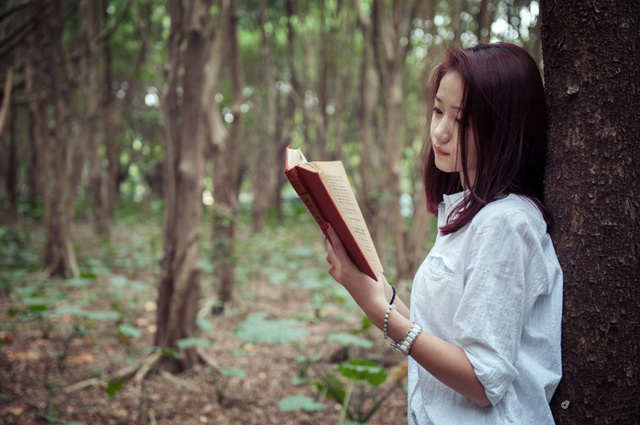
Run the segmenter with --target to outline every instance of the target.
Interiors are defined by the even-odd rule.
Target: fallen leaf
[[[0,345],[5,344],[11,344],[14,340],[14,336],[12,333],[5,331],[0,331],[0,340],[2,344],[0,344]]]
[[[15,406],[10,406],[6,408],[1,412],[4,414],[10,414],[15,416],[19,416],[23,414],[26,410],[26,406],[24,405],[19,405]]]
[[[157,305],[156,302],[152,301],[145,301],[143,304],[143,306],[144,310],[149,312],[154,311],[157,309]]]
[[[36,361],[40,359],[40,352],[32,350],[24,351],[19,351],[7,350],[6,353],[7,359],[11,362],[21,362]]]
[[[73,356],[71,356],[67,358],[67,362],[70,364],[85,364],[94,363],[98,360],[97,359],[93,354],[86,352]]]

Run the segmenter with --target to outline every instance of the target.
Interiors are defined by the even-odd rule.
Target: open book
[[[293,187],[326,236],[325,223],[329,222],[341,239],[351,258],[361,271],[377,281],[377,274],[384,272],[382,266],[365,221],[350,184],[343,165],[341,161],[323,161],[307,162],[300,149],[294,149],[288,147],[286,153],[286,160],[285,173]]]

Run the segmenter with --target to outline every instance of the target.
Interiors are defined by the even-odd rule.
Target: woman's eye
[[[442,113],[442,112],[439,108],[435,107],[433,109],[433,113],[437,115],[441,115]]]

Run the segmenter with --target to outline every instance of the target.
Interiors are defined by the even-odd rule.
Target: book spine
[[[299,170],[295,167],[294,167],[285,171],[285,174],[289,180],[292,186],[311,214],[324,234],[328,237],[325,227],[327,220],[318,205],[308,191],[300,176]]]

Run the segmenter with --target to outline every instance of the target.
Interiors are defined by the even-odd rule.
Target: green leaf
[[[370,340],[362,338],[357,337],[353,335],[346,333],[335,333],[327,335],[327,342],[337,342],[343,346],[347,346],[351,345],[363,348],[370,348],[374,346],[374,342]]]
[[[50,307],[46,304],[39,304],[33,303],[35,304],[29,304],[28,309],[29,311],[34,312],[38,312],[47,311],[49,308]]]
[[[210,321],[205,318],[198,318],[197,320],[197,324],[198,328],[204,332],[208,332],[211,333],[215,330],[213,325]]]
[[[305,385],[310,382],[307,380],[309,379],[296,377],[291,380],[291,384],[295,386],[298,386]]]
[[[296,410],[313,411],[318,411],[326,408],[327,406],[325,404],[317,402],[312,398],[307,396],[298,395],[286,397],[280,400],[279,405],[279,411],[292,411]]]
[[[297,363],[302,364],[313,363],[317,362],[323,357],[319,354],[309,356],[303,355],[299,355],[295,357],[296,364]]]
[[[70,315],[80,316],[84,315],[84,311],[74,305],[67,305],[69,306],[64,306],[57,309],[51,312],[52,317],[53,316],[57,316]]]
[[[66,283],[70,286],[75,287],[82,287],[89,286],[93,281],[92,279],[79,277],[81,278],[74,278],[68,279]]]
[[[302,257],[310,258],[316,254],[316,251],[312,246],[308,245],[303,245],[303,246],[292,248],[288,250],[288,254],[290,255]]]
[[[43,415],[43,418],[47,420],[49,424],[60,425],[85,425],[82,423],[77,422],[62,420],[57,417],[58,416],[47,415]]]
[[[247,342],[252,343],[267,342],[277,344],[301,340],[305,338],[309,333],[304,329],[300,328],[304,326],[304,322],[293,320],[279,320],[273,321],[265,320],[266,313],[256,313],[250,316],[243,322],[239,324],[234,332],[235,335]]]
[[[368,425],[368,423],[364,423],[355,421],[350,421],[346,422],[341,422],[336,425]]]
[[[291,279],[290,277],[290,273],[286,271],[275,271],[268,275],[267,281],[271,284],[278,285],[286,282]]]
[[[318,391],[321,392],[326,393],[326,397],[335,400],[340,403],[343,403],[346,395],[346,390],[344,385],[342,381],[334,374],[329,373],[324,376],[323,381],[317,381],[315,385]]]
[[[243,378],[246,376],[246,372],[244,370],[236,369],[219,369],[220,373],[224,376],[231,377],[238,377]]]
[[[148,290],[150,287],[150,285],[144,283],[139,281],[130,281],[128,287],[130,289],[138,292],[142,292]]]
[[[111,397],[115,396],[118,393],[122,390],[124,382],[123,380],[116,380],[114,381],[109,381],[105,391]]]
[[[121,317],[117,312],[111,311],[82,311],[81,316],[91,319],[99,321],[113,320],[117,320]]]
[[[198,338],[187,338],[176,341],[176,346],[183,349],[186,349],[194,347],[207,347],[211,345],[211,341],[206,339]]]
[[[117,330],[126,336],[129,337],[137,338],[141,336],[141,332],[140,329],[134,326],[125,324],[119,324],[117,328],[119,329]]]
[[[361,333],[367,330],[368,329],[373,327],[373,325],[367,316],[363,316],[361,328],[359,330],[352,332],[355,333]]]
[[[381,384],[385,381],[387,376],[385,370],[375,363],[371,361],[362,359],[352,359],[348,361],[341,363],[338,368],[340,374],[349,379],[360,381],[365,381],[374,386],[377,386]]]
[[[118,275],[117,275],[110,278],[109,281],[112,285],[118,288],[122,288],[126,286],[129,281],[126,276]]]

